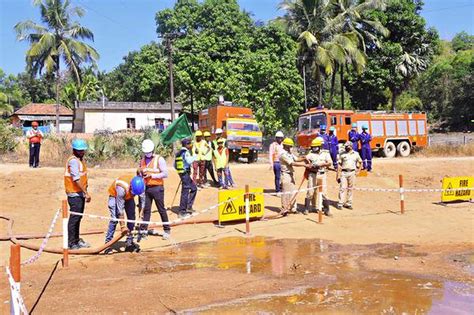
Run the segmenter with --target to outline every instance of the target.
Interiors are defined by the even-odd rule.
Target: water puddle
[[[358,261],[361,256],[375,256],[385,258],[426,256],[405,245],[342,246],[321,240],[302,240],[292,239],[276,240],[259,237],[250,238],[230,237],[207,243],[180,244],[180,251],[155,252],[135,257],[144,267],[137,272],[144,274],[174,272],[205,268],[213,270],[225,270],[261,276],[262,280],[275,279],[294,281],[295,285],[290,290],[253,295],[183,311],[194,313],[211,313],[279,314],[284,313],[359,314],[472,314],[474,309],[474,288],[469,284],[417,277],[409,275],[368,271],[361,268]]]

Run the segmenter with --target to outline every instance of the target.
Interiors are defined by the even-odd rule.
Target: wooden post
[[[249,196],[249,185],[245,185],[245,197],[244,195],[245,203],[246,222],[246,235],[249,235],[250,233],[249,217],[250,215]]]
[[[12,244],[10,247],[10,263],[9,265],[12,276],[17,285],[17,286],[20,291],[21,271],[21,248],[19,244]],[[20,306],[17,300],[16,292],[12,290],[11,297],[11,313],[16,314],[21,314]]]
[[[401,214],[404,214],[405,210],[404,197],[403,178],[403,175],[400,174],[399,177],[400,196],[400,208]]]
[[[323,197],[322,190],[322,180],[321,182],[318,186],[318,206],[319,210],[318,213],[318,223],[321,223],[322,225],[323,219],[323,204],[322,195]]]
[[[68,257],[69,253],[68,244],[68,205],[67,200],[63,200],[62,203],[62,207],[63,227],[63,256],[62,263],[63,267],[67,268],[68,266]]]

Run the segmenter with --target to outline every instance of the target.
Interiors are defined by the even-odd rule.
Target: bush
[[[20,129],[12,127],[7,121],[0,119],[0,154],[3,154],[14,151],[17,146],[19,142],[19,137],[21,137],[22,133]]]

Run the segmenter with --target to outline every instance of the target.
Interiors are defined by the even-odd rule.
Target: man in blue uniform
[[[334,134],[335,128],[334,126],[331,126],[329,130],[329,135],[327,135],[327,140],[329,144],[329,150],[333,164],[334,169],[337,170],[338,166],[338,162],[337,158],[338,154],[338,140],[336,135]]]
[[[360,136],[357,130],[357,125],[356,123],[352,123],[352,129],[349,131],[348,136],[348,140],[352,143],[353,151],[357,152],[359,151],[358,144],[359,140],[359,136]]]
[[[371,135],[368,132],[368,126],[363,124],[362,128],[362,132],[359,136],[359,137],[361,144],[361,155],[363,162],[363,169],[367,169],[365,170],[370,171],[372,170],[372,152],[371,148],[370,143],[372,139]]]
[[[329,152],[329,137],[327,133],[326,135],[326,127],[325,125],[321,125],[320,130],[320,135],[319,135],[324,141],[323,146],[323,150],[328,150]]]

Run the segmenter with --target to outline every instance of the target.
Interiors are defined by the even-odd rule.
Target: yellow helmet
[[[290,138],[285,138],[282,143],[284,145],[290,146],[294,146],[294,141]]]
[[[204,137],[210,137],[211,136],[210,132],[206,131],[204,133]]]
[[[315,147],[322,146],[324,143],[324,139],[320,137],[316,137],[318,138],[313,139],[311,143],[311,147]]]
[[[195,136],[197,137],[198,136],[203,136],[203,135],[202,131],[199,130],[195,132]]]

